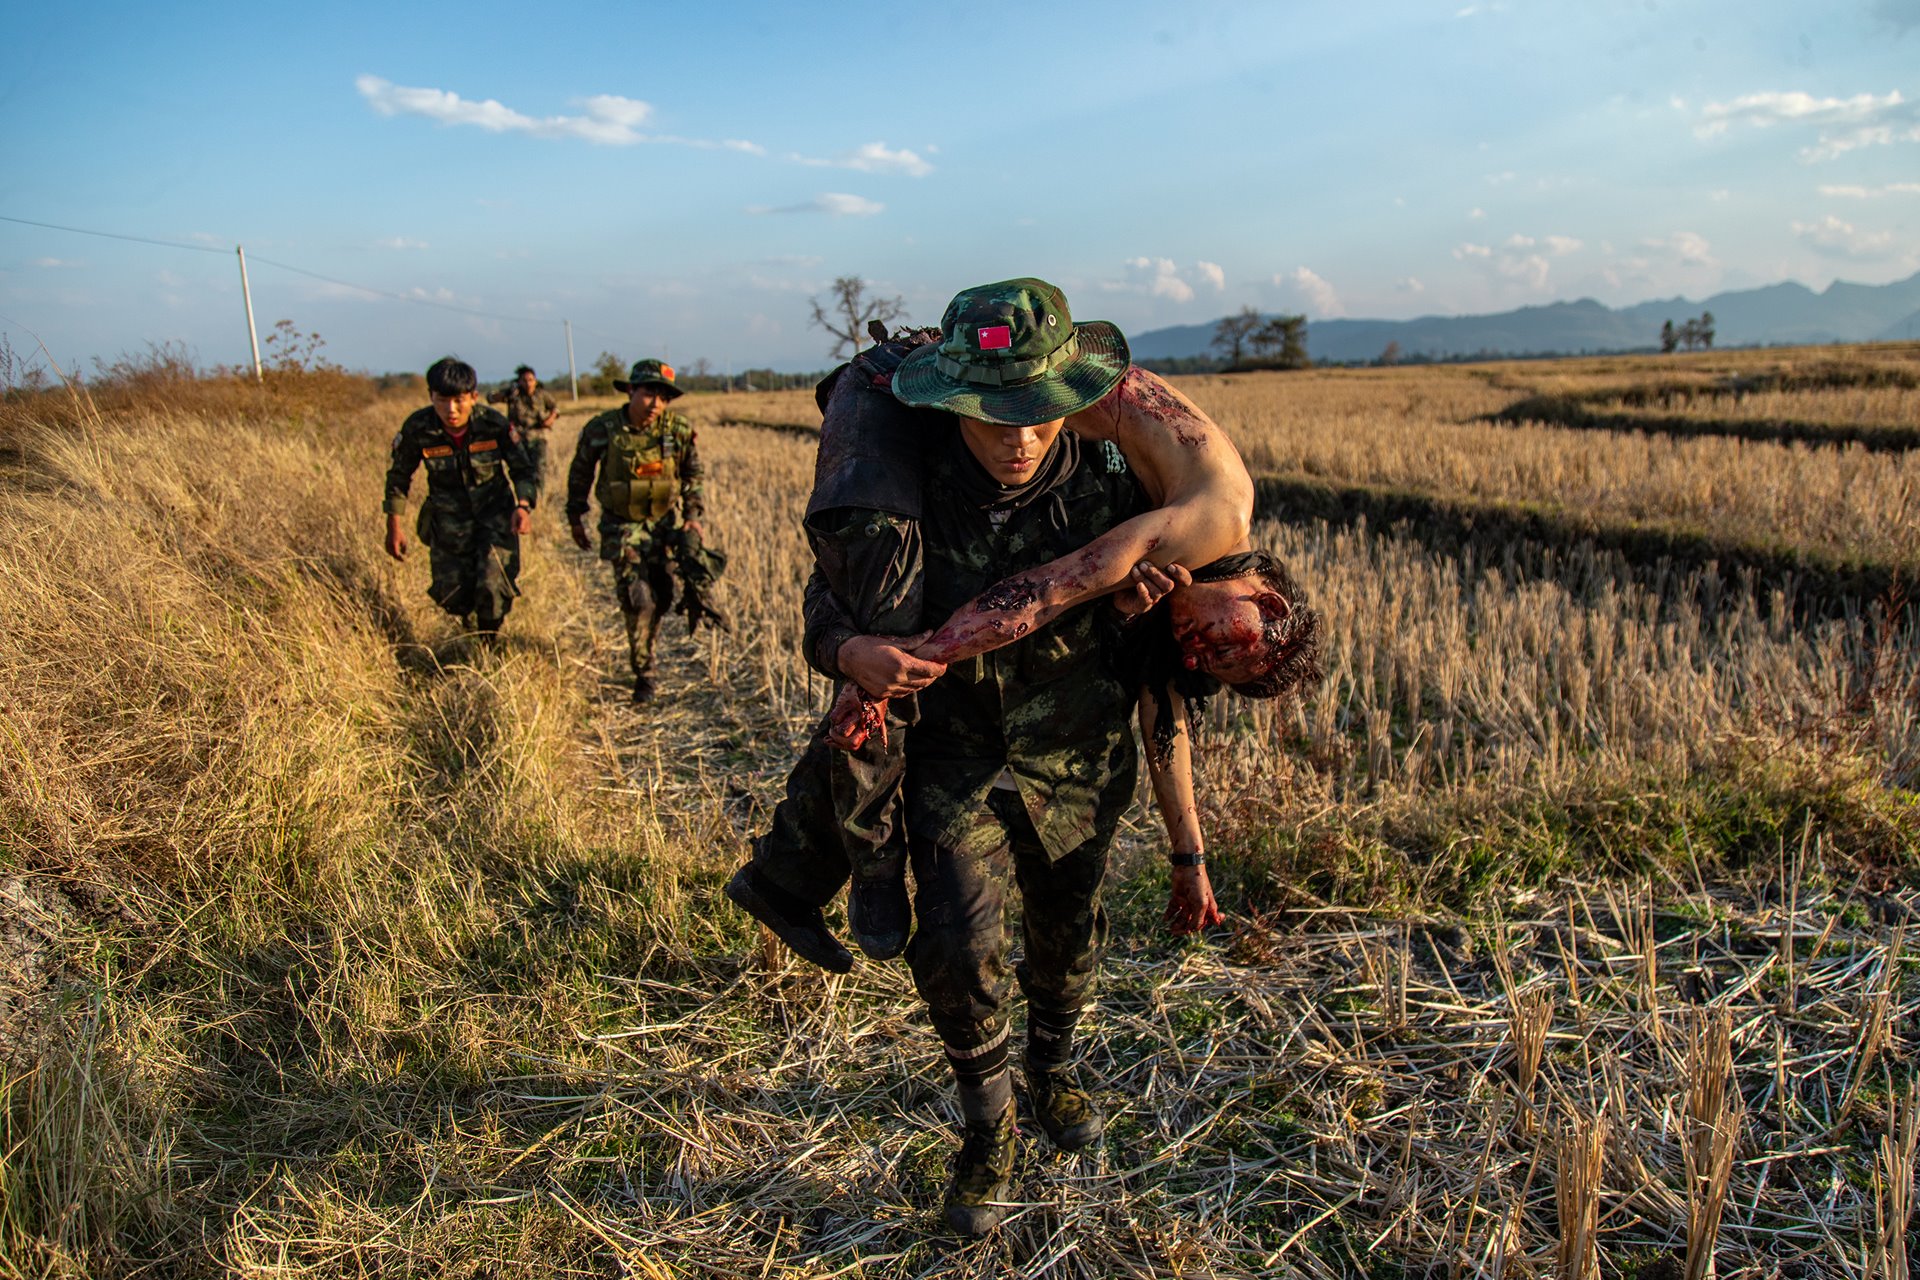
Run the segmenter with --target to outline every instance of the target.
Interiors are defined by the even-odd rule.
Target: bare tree
[[[1247,305],[1239,313],[1224,318],[1217,322],[1210,344],[1221,351],[1229,366],[1237,366],[1242,362],[1245,349],[1250,338],[1262,326],[1262,319],[1257,309]]]
[[[867,296],[867,282],[857,276],[835,278],[831,294],[825,305],[818,299],[811,300],[811,323],[825,329],[835,340],[832,354],[837,358],[856,355],[869,336],[870,326],[877,323],[884,328],[905,314],[906,306],[901,298],[877,298]]]

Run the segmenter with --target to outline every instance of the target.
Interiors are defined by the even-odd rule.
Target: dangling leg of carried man
[[[823,674],[844,682],[839,656],[846,641],[872,636],[912,637],[921,625],[921,507],[924,434],[944,425],[943,415],[920,413],[893,399],[891,374],[907,353],[933,336],[929,330],[883,340],[828,377],[815,392],[824,413],[814,486],[804,522],[816,565],[809,592],[831,592],[850,620],[807,648],[806,660]],[[755,855],[729,882],[726,892],[804,958],[838,973],[851,968],[852,956],[827,930],[821,910],[850,878],[849,919],[856,941],[870,958],[889,959],[904,950],[912,920],[905,882],[906,846],[897,814],[906,727],[915,715],[910,695],[886,713],[892,722],[853,751],[835,750],[823,720],[793,769],[769,830],[755,840]],[[940,669],[920,664],[929,678]]]

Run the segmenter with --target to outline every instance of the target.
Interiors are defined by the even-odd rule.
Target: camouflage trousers
[[[430,547],[430,598],[455,617],[473,614],[477,625],[484,630],[496,629],[507,615],[518,592],[519,538],[512,531],[510,515],[475,519],[445,512],[423,510],[418,530]]]
[[[754,860],[760,874],[800,900],[825,905],[851,874],[880,879],[901,873],[906,857],[905,833],[899,815],[907,727],[915,717],[912,698],[891,700],[885,743],[875,736],[858,752],[839,751],[826,742],[827,724],[823,719],[787,779],[785,796],[775,812],[771,830],[756,840]],[[921,541],[917,523],[881,512],[850,508],[821,513],[808,522],[807,533],[822,575],[866,634],[905,635],[919,630],[921,614]]]
[[[676,515],[671,512],[656,521],[601,526],[601,555],[610,562],[615,596],[622,611],[628,641],[630,668],[635,676],[650,676],[660,619],[674,606],[676,575],[685,593],[711,593],[725,559],[705,548],[699,535],[680,525]]]
[[[1092,1002],[1109,929],[1102,894],[1112,833],[1109,827],[1056,860],[1048,857],[1018,791],[991,790],[962,843],[969,849],[991,848],[991,853],[964,853],[944,843],[916,836],[910,838],[917,926],[906,953],[916,987],[943,1042],[953,1050],[993,1045],[1006,1033],[1010,990],[1016,978],[1030,1010],[1072,1015]],[[1016,883],[1021,894],[1024,953],[1017,967],[1010,965],[1009,888]]]
[[[521,432],[521,440],[523,448],[532,464],[537,483],[544,491],[550,429],[528,429]]]

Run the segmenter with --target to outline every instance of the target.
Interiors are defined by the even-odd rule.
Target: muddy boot
[[[848,973],[853,965],[853,956],[829,931],[819,908],[805,903],[770,882],[749,863],[737,870],[723,889],[727,897],[769,929],[800,957],[831,972]]]
[[[947,1191],[944,1208],[945,1221],[954,1232],[977,1239],[997,1228],[1006,1217],[1017,1141],[1015,1114],[1010,1097],[998,1116],[968,1119],[962,1131],[962,1147],[954,1161],[954,1174]]]
[[[1035,1119],[1056,1147],[1065,1152],[1079,1151],[1096,1142],[1104,1133],[1104,1117],[1092,1098],[1080,1085],[1076,1068],[1072,1066],[1048,1067],[1037,1065],[1029,1058],[1026,1067],[1029,1098]]]
[[[848,885],[848,923],[855,940],[865,955],[876,960],[887,960],[902,954],[907,944],[912,924],[911,905],[906,885],[904,859],[894,858],[869,871],[856,871]]]
[[[636,674],[630,700],[633,705],[642,705],[651,701],[655,693],[655,687],[651,677],[645,674]]]

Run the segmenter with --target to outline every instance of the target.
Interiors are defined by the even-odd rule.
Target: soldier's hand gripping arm
[[[386,476],[383,509],[387,516],[385,551],[394,560],[404,560],[408,553],[408,540],[402,525],[401,517],[404,512],[412,478],[422,461],[419,443],[403,424],[393,439],[390,451],[390,464]]]
[[[590,423],[582,429],[568,473],[568,493],[565,511],[573,540],[581,549],[591,549],[592,543],[584,527],[584,520],[589,508],[589,496],[593,488],[596,471],[606,452],[608,443],[606,431]]]
[[[946,665],[926,661],[910,651],[925,635],[899,637],[862,634],[842,602],[834,595],[821,569],[814,567],[805,590],[803,653],[811,668],[833,679],[845,681],[832,713],[835,726],[829,741],[842,749],[857,750],[874,731],[884,735],[887,700],[922,690],[945,673]]]
[[[1151,783],[1170,844],[1170,898],[1163,917],[1173,935],[1189,934],[1225,922],[1215,899],[1205,867],[1203,838],[1194,794],[1191,751],[1184,700],[1178,691],[1170,687],[1165,690],[1170,737],[1164,735],[1158,718],[1162,713],[1151,691],[1142,690],[1138,705],[1139,724],[1146,749]],[[1166,739],[1164,750],[1157,740]]]
[[[1115,440],[1156,507],[1113,528],[1073,554],[1001,582],[957,610],[919,652],[931,660],[949,663],[1003,646],[1044,625],[1075,605],[1127,585],[1137,563],[1198,568],[1249,545],[1253,490],[1245,465],[1225,433],[1183,395],[1149,372],[1131,367],[1113,392],[1093,406],[1067,419],[1067,428],[1088,439]]]

